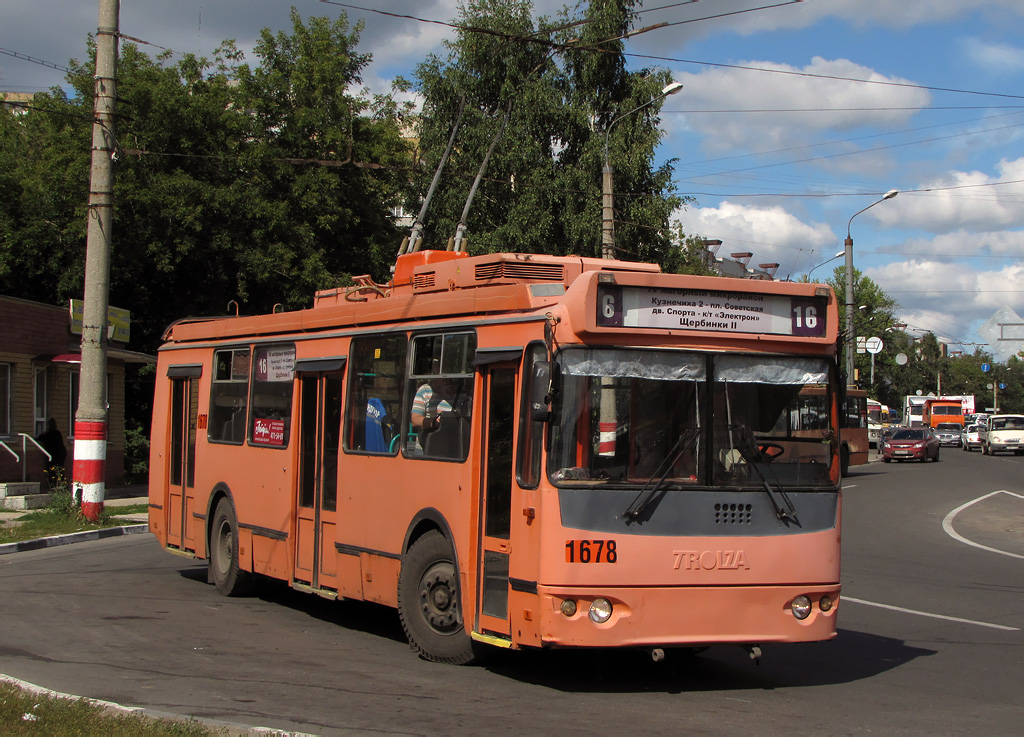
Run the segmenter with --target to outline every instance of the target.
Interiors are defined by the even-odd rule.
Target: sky
[[[666,68],[685,88],[664,101],[659,159],[674,160],[676,192],[696,200],[673,216],[687,233],[724,241],[717,254],[750,253],[749,266],[777,262],[776,279],[830,278],[848,233],[854,241],[854,265],[900,305],[895,312],[912,335],[933,332],[953,350],[970,354],[979,348],[1002,360],[1024,347],[1024,331],[1024,271],[1024,0],[698,0],[646,0],[637,26],[665,25],[632,37],[625,47],[631,69]],[[347,13],[350,21],[364,20],[360,51],[374,56],[362,79],[371,92],[387,92],[396,74],[411,78],[415,65],[455,33],[447,24],[458,16],[458,0],[174,0],[120,0],[120,32],[139,40],[152,56],[163,48],[209,56],[223,39],[234,39],[253,64],[252,48],[262,28],[289,32],[291,6],[304,17]],[[62,84],[68,59],[85,57],[87,35],[97,29],[99,0],[0,0],[0,91],[31,92]],[[565,2],[534,0],[536,15],[554,17]],[[880,202],[894,188],[900,194]]]

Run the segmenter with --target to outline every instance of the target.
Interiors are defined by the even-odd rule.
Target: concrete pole
[[[853,265],[853,241],[849,234],[844,242],[845,258],[845,290],[846,312],[846,369],[847,379],[846,384],[850,387],[855,386],[855,366],[854,362],[856,345],[856,331],[854,325],[854,288]]]
[[[614,238],[614,215],[613,192],[613,174],[608,155],[606,143],[604,165],[602,171],[602,235],[601,256],[605,259],[615,259]]]
[[[103,510],[108,416],[105,392],[110,258],[112,239],[114,123],[119,24],[119,0],[101,0],[96,45],[94,111],[85,269],[79,404],[76,412],[73,475],[73,490],[80,499],[83,514],[89,521],[98,519]]]
[[[898,195],[899,190],[889,190],[882,198],[855,213],[850,218],[848,222],[848,232],[844,243],[845,261],[845,281],[846,303],[847,354],[846,358],[847,386],[855,386],[855,367],[854,360],[856,348],[856,330],[854,324],[854,287],[853,264],[853,240],[851,234],[852,221],[858,215],[882,202],[893,198]]]

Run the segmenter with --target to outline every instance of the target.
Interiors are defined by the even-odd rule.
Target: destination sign
[[[823,298],[741,292],[635,287],[601,284],[598,288],[597,325],[603,327],[644,328],[819,337],[825,336],[825,302]]]

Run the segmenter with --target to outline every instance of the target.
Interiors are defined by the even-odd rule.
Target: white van
[[[1024,415],[1016,414],[999,414],[988,417],[985,423],[980,426],[980,430],[983,454],[993,455],[997,452],[1013,452],[1017,454],[1024,454]]]

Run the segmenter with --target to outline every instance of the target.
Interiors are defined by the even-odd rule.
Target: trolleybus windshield
[[[583,348],[563,350],[556,358],[558,377],[553,395],[551,435],[548,470],[551,481],[560,486],[591,486],[643,487],[656,482],[661,489],[721,487],[763,489],[766,481],[789,489],[834,487],[839,475],[832,473],[834,426],[828,408],[832,404],[821,388],[829,383],[830,361],[821,358],[758,356],[669,351]],[[808,392],[818,393],[821,412],[809,411]]]

